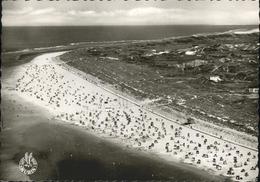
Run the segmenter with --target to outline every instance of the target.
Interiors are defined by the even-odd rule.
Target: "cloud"
[[[3,10],[2,14],[5,15],[12,15],[16,16],[21,15],[25,15],[30,13],[34,10],[33,9],[32,7],[25,7],[25,8],[18,10]]]
[[[240,24],[258,24],[258,11],[254,10],[246,10],[241,13],[241,10],[226,11],[222,10],[189,10],[173,8],[169,9],[151,7],[137,8],[126,10],[100,11],[100,12],[89,10],[82,11],[78,10],[63,11],[53,8],[35,9],[28,7],[18,11],[10,10],[3,10],[2,22],[4,26],[10,26],[17,25],[15,26],[38,25],[150,25],[167,24],[165,25],[174,24],[210,24],[217,25]]]
[[[33,16],[38,15],[45,15],[50,13],[54,13],[55,11],[55,9],[53,8],[44,8],[46,9],[41,9],[35,10],[30,12],[29,15]]]

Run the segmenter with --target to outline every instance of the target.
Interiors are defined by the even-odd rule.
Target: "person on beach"
[[[227,143],[222,140],[222,136],[215,138],[202,134],[187,127],[182,126],[162,118],[130,103],[122,105],[119,98],[103,91],[96,91],[96,86],[93,90],[88,82],[86,85],[76,79],[63,75],[58,66],[45,64],[47,65],[36,65],[28,66],[25,71],[17,81],[15,90],[25,95],[30,95],[38,102],[47,104],[57,113],[57,117],[68,122],[73,123],[102,134],[105,136],[114,136],[134,143],[134,146],[145,148],[149,150],[161,152],[171,156],[177,156],[200,166],[205,164],[209,166],[215,165],[214,169],[221,171],[227,175],[238,176],[239,181],[242,177],[246,179],[257,169],[257,155],[251,151],[238,148],[232,144]],[[233,168],[241,168],[241,170],[233,170]]]

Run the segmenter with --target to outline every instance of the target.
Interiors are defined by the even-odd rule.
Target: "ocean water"
[[[258,26],[223,26],[189,25],[173,25],[169,26],[102,26],[60,27],[2,27],[2,51],[14,51],[33,48],[46,47],[65,45],[72,43],[85,42],[115,41],[126,40],[145,40],[165,38],[169,37],[184,36],[191,35],[201,33],[207,33],[222,32],[230,30],[239,29],[246,29],[255,28]]]

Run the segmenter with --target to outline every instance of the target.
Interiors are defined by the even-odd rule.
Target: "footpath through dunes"
[[[39,105],[44,106],[52,112],[56,118],[67,122],[75,124],[93,132],[99,136],[111,138],[111,141],[116,141],[128,147],[157,154],[161,157],[165,158],[170,161],[179,161],[193,165],[218,175],[223,175],[239,181],[254,181],[258,174],[258,169],[257,165],[258,157],[257,149],[229,142],[229,135],[224,134],[217,136],[209,135],[207,130],[202,132],[189,127],[182,126],[172,121],[180,118],[174,118],[170,120],[153,112],[141,107],[136,103],[131,101],[95,84],[89,82],[86,75],[79,77],[79,71],[75,75],[75,70],[67,66],[63,66],[63,63],[57,59],[53,60],[53,58],[64,53],[50,53],[37,57],[30,63],[24,66],[17,74],[17,82],[15,88],[18,94],[27,100]]]

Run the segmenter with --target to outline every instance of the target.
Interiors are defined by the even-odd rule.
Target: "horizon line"
[[[2,25],[2,27],[97,27],[97,26],[101,27],[101,26],[103,27],[108,26],[106,27],[113,26],[260,26],[257,24],[223,24],[219,25],[211,24],[160,24],[156,25]]]

